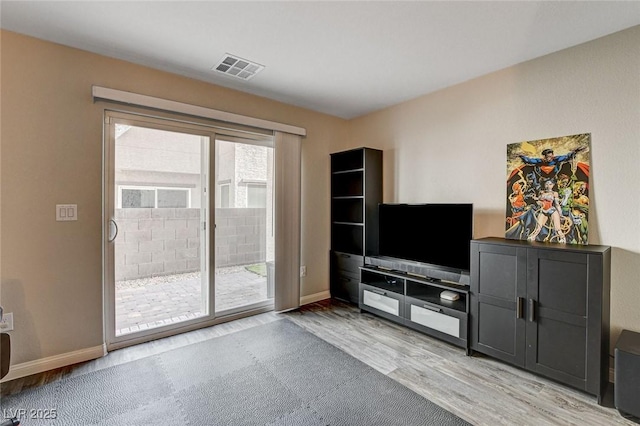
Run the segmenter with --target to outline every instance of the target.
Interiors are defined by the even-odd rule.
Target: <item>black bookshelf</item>
[[[377,214],[378,204],[382,202],[382,151],[370,148],[359,148],[331,154],[331,220],[330,287],[332,297],[355,303],[359,303],[359,267],[364,264],[364,256],[376,254],[378,245],[378,227]]]

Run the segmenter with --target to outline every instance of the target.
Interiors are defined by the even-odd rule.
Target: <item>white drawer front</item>
[[[363,292],[363,302],[364,304],[377,309],[381,311],[389,313],[393,315],[400,316],[400,303],[398,300],[391,298],[365,290]]]
[[[439,313],[434,311],[419,307],[420,306],[411,305],[410,316],[410,320],[416,323],[453,336],[459,338],[460,336],[460,321],[458,318]]]

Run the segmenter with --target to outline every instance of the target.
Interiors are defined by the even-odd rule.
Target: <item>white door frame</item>
[[[128,346],[178,334],[245,317],[273,310],[273,303],[261,303],[217,313],[215,311],[215,259],[214,255],[215,229],[215,173],[214,144],[217,139],[253,141],[257,144],[272,140],[272,136],[259,133],[253,133],[162,117],[154,117],[138,113],[105,109],[104,116],[103,201],[103,283],[104,334],[106,346],[109,351]],[[194,134],[208,138],[208,145],[206,151],[208,158],[208,169],[205,173],[208,185],[208,191],[206,199],[207,215],[206,251],[202,257],[208,259],[208,315],[174,324],[116,337],[115,332],[115,245],[110,239],[115,239],[113,222],[115,209],[115,127],[114,123],[127,124],[143,127]]]

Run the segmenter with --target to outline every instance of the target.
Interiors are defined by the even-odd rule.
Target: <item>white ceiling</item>
[[[640,2],[596,1],[438,1],[380,2],[358,1],[313,2],[309,1],[279,2],[158,1],[128,2],[91,1],[2,1],[0,5],[0,26],[5,29],[198,79],[344,118],[352,118],[522,62],[640,24]],[[210,70],[226,52],[265,65],[265,69],[250,81],[237,80]]]

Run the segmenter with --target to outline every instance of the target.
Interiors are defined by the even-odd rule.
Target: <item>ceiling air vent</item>
[[[265,66],[249,61],[227,53],[217,65],[213,67],[213,70],[222,73],[226,75],[244,80],[248,80],[255,76],[259,72],[265,68]]]

